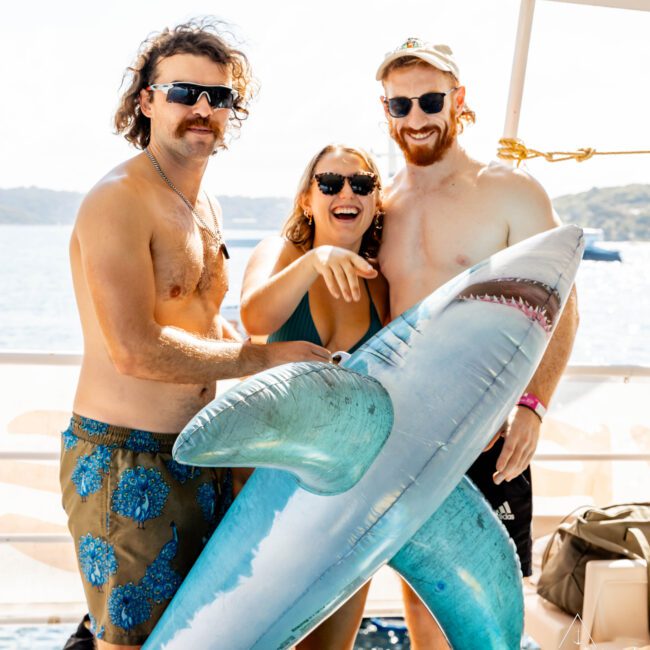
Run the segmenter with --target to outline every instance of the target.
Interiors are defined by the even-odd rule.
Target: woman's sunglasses
[[[374,173],[366,172],[360,172],[347,176],[341,174],[330,172],[324,172],[313,175],[320,191],[325,195],[334,195],[339,193],[343,188],[346,178],[354,194],[362,196],[367,196],[373,191],[377,184],[377,178]]]
[[[432,92],[426,93],[418,97],[394,97],[390,98],[382,97],[383,103],[387,106],[389,114],[395,118],[402,118],[407,116],[411,111],[413,104],[413,100],[417,100],[422,111],[427,114],[435,114],[441,112],[444,106],[445,97],[459,88],[455,87],[446,92]]]
[[[210,106],[214,109],[230,109],[233,107],[238,95],[237,91],[230,87],[221,85],[205,85],[187,82],[174,82],[170,83],[151,84],[145,90],[158,90],[165,93],[167,97],[167,102],[172,103],[179,103],[185,105],[194,106],[204,94]]]

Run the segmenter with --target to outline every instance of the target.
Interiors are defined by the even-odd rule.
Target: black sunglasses
[[[432,92],[426,93],[418,97],[402,97],[382,98],[383,103],[387,106],[389,114],[395,118],[402,118],[407,116],[411,111],[413,104],[413,100],[417,100],[422,111],[427,114],[435,114],[443,111],[445,97],[459,88],[455,87],[446,92]]]
[[[324,172],[313,175],[320,191],[325,195],[334,195],[339,193],[343,189],[346,178],[354,194],[363,196],[367,196],[373,191],[377,184],[377,178],[374,173],[366,172],[360,172],[347,176],[332,172]]]
[[[167,102],[172,103],[179,103],[185,105],[191,106],[195,105],[204,94],[213,109],[232,109],[238,96],[237,91],[230,87],[221,85],[205,85],[187,82],[173,82],[171,83],[151,84],[145,90],[158,90],[165,93],[167,97]]]

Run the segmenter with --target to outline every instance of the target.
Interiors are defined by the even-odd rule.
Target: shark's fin
[[[217,398],[197,415],[185,428],[174,445],[174,458],[179,462],[201,466],[268,467],[286,470],[294,474],[303,488],[319,494],[335,494],[346,491],[358,482],[379,452],[391,430],[393,422],[393,411],[390,397],[380,383],[366,376],[326,363],[310,362],[288,364],[274,368],[242,382]]]
[[[436,618],[453,648],[460,650],[480,648],[487,650],[509,650],[519,648],[523,627],[523,592],[520,566],[513,542],[483,496],[465,477],[443,504],[389,563],[411,586]]]

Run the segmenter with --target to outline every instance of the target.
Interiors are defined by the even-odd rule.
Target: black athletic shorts
[[[496,463],[504,444],[504,439],[500,438],[490,450],[481,454],[468,471],[467,475],[487,499],[515,543],[521,564],[522,573],[524,577],[532,575],[532,483],[530,467],[526,468],[523,473],[510,482],[504,481],[500,485],[496,485],[493,480],[493,475],[496,470]]]

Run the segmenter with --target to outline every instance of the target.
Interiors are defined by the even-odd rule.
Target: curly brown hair
[[[423,66],[435,67],[416,56],[405,56],[397,59],[388,65],[383,72],[381,81],[384,82],[392,71],[396,70],[420,65]],[[476,113],[465,103],[461,112],[456,115],[456,120],[458,132],[462,133],[466,125],[475,123],[476,119]],[[453,73],[441,70],[442,73],[450,78],[455,86],[459,85],[459,81]]]
[[[381,242],[384,214],[381,208],[381,194],[382,190],[380,173],[376,163],[370,154],[360,148],[337,144],[329,144],[316,154],[309,162],[300,180],[292,211],[282,227],[282,235],[305,252],[313,248],[314,232],[315,228],[303,210],[302,203],[309,190],[316,166],[328,154],[334,152],[343,152],[355,155],[363,161],[369,171],[376,175],[377,181],[374,191],[377,195],[377,203],[378,211],[372,223],[363,235],[358,254],[370,260],[377,258]]]
[[[237,131],[249,114],[248,106],[257,89],[257,84],[253,77],[248,59],[244,53],[231,45],[226,38],[226,33],[232,40],[232,33],[228,31],[225,23],[210,17],[194,19],[170,29],[166,28],[159,33],[153,33],[141,43],[135,62],[124,72],[123,85],[128,81],[128,87],[122,96],[114,118],[116,133],[122,134],[132,145],[144,150],[149,144],[151,132],[150,119],[142,113],[140,102],[140,92],[155,81],[156,67],[159,61],[176,54],[190,54],[204,56],[215,62],[228,68],[232,76],[232,84],[238,95],[233,108],[230,120]]]

